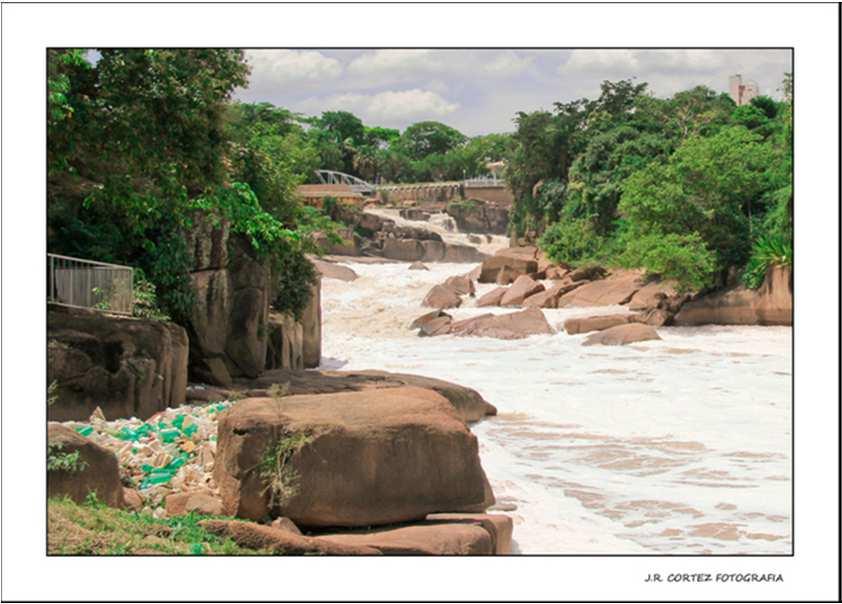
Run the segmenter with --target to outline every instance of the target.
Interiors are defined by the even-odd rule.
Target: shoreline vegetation
[[[366,124],[346,110],[307,116],[265,103],[234,102],[233,91],[248,84],[249,68],[241,50],[52,49],[48,51],[48,252],[134,267],[133,317],[110,315],[107,299],[90,311],[48,306],[48,554],[318,554],[337,555],[506,554],[512,552],[512,520],[495,500],[471,425],[498,411],[475,390],[458,384],[403,373],[326,371],[322,364],[321,279],[356,280],[343,260],[407,262],[420,271],[430,262],[473,263],[430,290],[412,327],[422,336],[464,335],[512,339],[556,333],[541,310],[627,304],[630,314],[574,318],[563,325],[568,335],[590,332],[586,344],[620,345],[659,338],[655,327],[712,323],[791,325],[792,249],[792,80],[787,74],[778,100],[762,95],[739,107],[728,96],[700,86],[661,99],[650,94],[645,83],[604,81],[599,96],[513,116],[514,132],[468,137],[443,123],[425,120],[401,130]],[[378,194],[355,205],[328,194],[308,205],[296,191],[322,169],[337,170],[373,183],[453,182],[487,175],[490,162],[500,166],[514,203],[460,197],[458,186],[444,199],[407,200],[392,206]],[[469,304],[517,309],[455,321],[445,310]],[[475,301],[475,285],[498,285]],[[373,210],[401,211],[393,220]],[[505,232],[510,246],[495,246]]]

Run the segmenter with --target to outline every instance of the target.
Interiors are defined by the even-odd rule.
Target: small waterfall
[[[364,212],[394,221],[397,226],[406,226],[418,228],[439,234],[446,243],[469,245],[488,255],[492,255],[498,250],[509,246],[509,238],[501,235],[472,234],[460,232],[453,218],[444,212],[432,213],[428,221],[410,220],[400,217],[400,210],[395,208],[369,208]]]

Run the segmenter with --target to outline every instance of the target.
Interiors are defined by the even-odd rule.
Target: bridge
[[[298,192],[305,198],[320,198],[328,195],[336,197],[344,201],[354,201],[347,196],[367,197],[377,195],[383,199],[395,202],[406,200],[448,201],[454,198],[475,198],[509,206],[514,200],[505,180],[498,178],[496,174],[463,180],[414,183],[373,184],[351,175],[333,170],[320,169],[314,172],[320,184],[314,185],[301,185]]]

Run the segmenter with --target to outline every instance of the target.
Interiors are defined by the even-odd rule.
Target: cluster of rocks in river
[[[600,332],[587,337],[582,345],[619,345],[660,338],[655,328],[665,325],[692,325],[705,322],[719,322],[735,324],[791,324],[791,273],[783,267],[771,267],[762,287],[755,292],[739,287],[712,295],[702,296],[679,292],[674,282],[646,278],[642,270],[607,270],[599,265],[574,268],[553,263],[535,247],[525,246],[502,249],[464,276],[453,277],[433,287],[424,299],[421,305],[438,309],[417,318],[411,325],[421,336],[468,335],[513,339],[555,332],[539,309],[626,305],[632,313],[567,319],[562,328],[569,334]],[[475,283],[495,283],[499,286],[476,300],[475,307],[520,307],[521,311],[503,315],[490,313],[455,322],[444,310],[461,307],[466,296],[475,296]]]
[[[426,229],[410,226],[399,226],[393,220],[368,212],[343,206],[337,206],[337,219],[348,227],[339,233],[343,240],[340,244],[331,243],[325,236],[320,243],[328,254],[359,257],[378,257],[405,262],[415,261],[465,263],[481,261],[487,256],[472,246],[447,242],[437,233]]]

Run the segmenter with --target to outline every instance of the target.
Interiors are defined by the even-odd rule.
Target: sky
[[[738,74],[759,84],[760,92],[779,99],[783,73],[791,71],[791,55],[789,50],[629,50],[625,49],[527,50],[280,50],[245,50],[252,71],[248,88],[236,91],[235,98],[250,102],[267,102],[313,116],[327,110],[347,110],[357,115],[368,125],[378,125],[402,129],[416,121],[439,120],[469,135],[513,131],[516,112],[552,108],[553,102],[598,96],[601,81],[631,78],[649,83],[652,94],[663,97],[700,84],[726,93],[730,74]]]

